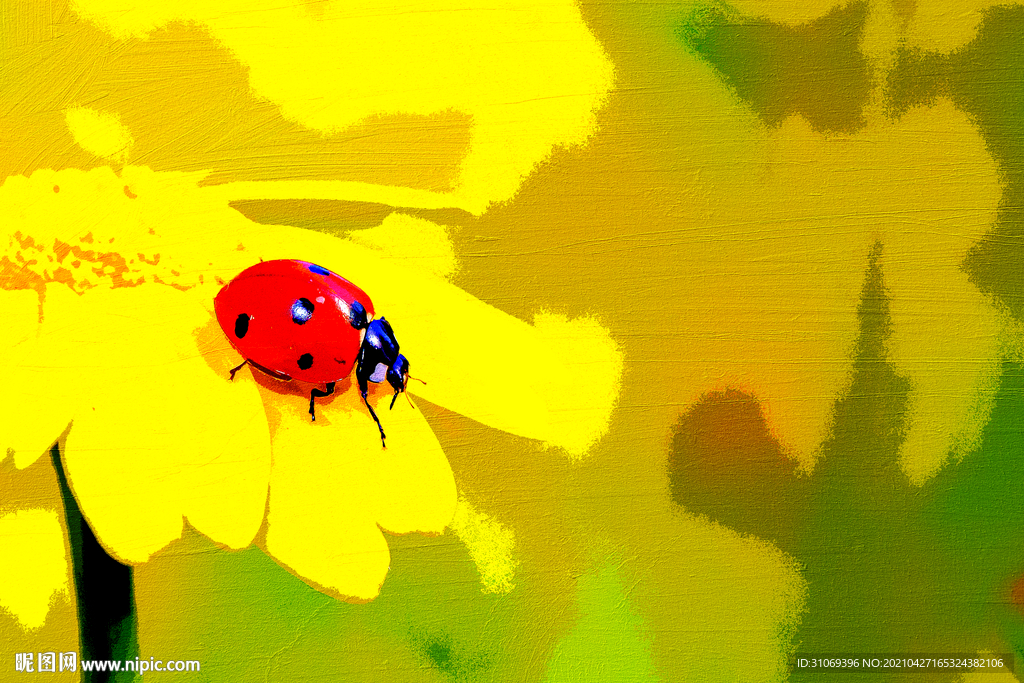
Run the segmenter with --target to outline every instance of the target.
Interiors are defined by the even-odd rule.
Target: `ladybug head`
[[[368,382],[379,383],[386,379],[395,391],[391,404],[392,408],[399,394],[405,392],[410,379],[409,372],[410,363],[406,357],[399,353],[399,345],[390,324],[383,317],[369,322],[362,345],[356,370],[357,380],[365,400]]]

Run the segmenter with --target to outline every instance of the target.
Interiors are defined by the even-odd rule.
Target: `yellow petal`
[[[555,441],[548,404],[556,397],[545,395],[543,374],[566,375],[557,350],[546,345],[534,328],[449,284],[412,271],[401,271],[387,281],[368,282],[379,317],[386,317],[393,326],[403,353],[409,358],[412,374],[427,383],[412,382],[411,393],[493,427],[535,439]]]
[[[389,566],[389,550],[375,519],[380,500],[380,473],[388,452],[381,448],[378,430],[366,413],[356,391],[346,391],[330,399],[318,399],[315,423],[306,412],[307,402],[296,395],[283,397],[264,389],[265,401],[272,410],[274,464],[271,477],[266,549],[279,563],[329,594],[354,602],[372,600],[378,593]]]
[[[456,488],[452,471],[439,443],[419,410],[414,408],[402,396],[395,401],[393,410],[388,408],[392,395],[382,386],[376,401],[370,400],[387,434],[387,450],[381,454],[379,441],[369,439],[353,441],[351,448],[365,448],[364,458],[376,458],[379,463],[378,475],[379,487],[376,509],[376,520],[383,529],[398,534],[413,532],[441,533],[452,520],[457,502]],[[361,431],[373,434],[375,426],[365,409],[360,411],[357,406],[356,417],[362,417]]]
[[[185,294],[161,284],[111,290],[90,290],[68,306],[48,305],[44,330],[54,358],[67,365],[62,393],[72,394],[75,416],[64,450],[71,485],[95,533],[111,553],[126,562],[142,562],[181,533],[183,516],[215,541],[235,548],[247,545],[258,530],[264,513],[269,469],[269,434],[259,395],[249,383],[231,382],[221,367],[213,367],[199,351],[195,336],[211,326],[210,314]]]
[[[557,354],[558,364],[551,364],[540,376],[545,380],[544,391],[549,407],[553,432],[547,442],[561,447],[574,457],[582,457],[609,428],[612,410],[619,394],[623,360],[623,354],[606,329],[594,318],[583,318],[571,320],[564,316],[547,313],[540,313],[535,316],[533,327],[550,354]],[[559,367],[564,368],[564,374],[557,374]]]
[[[0,319],[4,320],[0,358],[0,378],[3,403],[0,413],[0,445],[4,452],[13,449],[16,467],[24,469],[45,453],[64,430],[70,419],[70,413],[56,405],[53,399],[54,387],[51,383],[60,380],[58,375],[49,371],[47,360],[39,348],[38,335],[39,302],[37,292],[30,290],[0,291]]]
[[[38,294],[32,290],[16,290],[10,291],[0,290],[0,313],[3,317],[4,324],[0,334],[4,350],[4,360],[9,362],[12,355],[18,353],[22,347],[36,336],[38,325]]]
[[[59,591],[66,591],[68,587],[68,570],[63,532],[56,513],[50,510],[31,509],[0,516],[0,606],[13,613],[24,628],[39,628],[44,624],[52,596]]]

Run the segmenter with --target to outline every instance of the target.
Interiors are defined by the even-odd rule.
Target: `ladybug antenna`
[[[428,384],[424,380],[417,378],[410,376],[412,375],[406,374],[406,378],[408,379],[412,379],[420,382],[424,384],[424,385]]]

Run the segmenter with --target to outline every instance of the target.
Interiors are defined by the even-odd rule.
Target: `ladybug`
[[[313,388],[310,393],[309,413],[315,421],[314,399],[333,394],[337,382],[348,376],[354,368],[363,401],[377,425],[385,448],[385,433],[376,414],[367,401],[368,382],[380,383],[386,379],[395,390],[390,407],[408,384],[409,361],[399,353],[399,344],[389,323],[383,317],[375,320],[372,301],[362,289],[327,268],[301,260],[270,260],[248,267],[221,289],[214,301],[217,320],[232,345],[246,360],[230,372],[230,377],[247,364],[277,379],[288,381],[292,379],[325,386],[324,390]]]

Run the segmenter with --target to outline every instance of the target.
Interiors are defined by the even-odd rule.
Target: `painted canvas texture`
[[[332,681],[613,683],[860,680],[1018,681],[1024,660],[1024,116],[1024,6],[971,0],[544,2],[15,0],[0,5],[0,401],[0,680]],[[243,366],[238,328],[217,324],[214,297],[245,268],[274,259],[301,259],[356,283],[391,325],[411,368],[404,398],[382,381],[363,399],[353,375],[339,376],[335,393]],[[858,672],[832,662],[856,654]],[[933,658],[927,675],[906,662]]]

